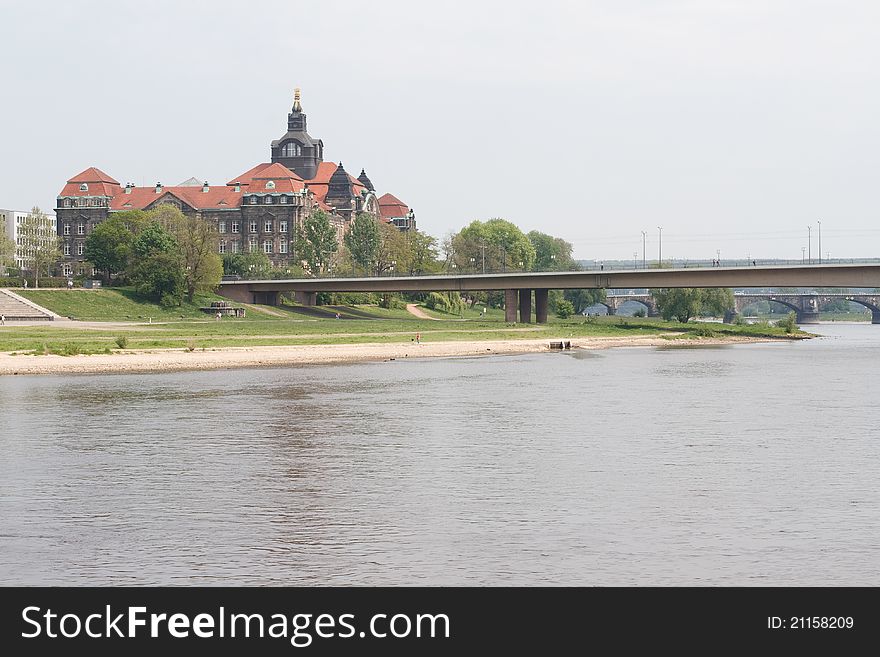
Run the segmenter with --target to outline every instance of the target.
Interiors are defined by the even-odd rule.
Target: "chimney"
[[[129,182],[130,183],[127,183],[124,192],[125,190],[125,194],[131,194],[131,191],[133,187],[132,183]]]
[[[241,190],[241,186],[239,182],[235,182],[234,191],[236,192],[240,192]]]
[[[159,182],[157,182],[155,189],[155,193],[157,194],[161,193],[162,189],[162,184]]]
[[[202,188],[202,192],[205,193],[209,192],[209,186],[207,181],[205,181]]]

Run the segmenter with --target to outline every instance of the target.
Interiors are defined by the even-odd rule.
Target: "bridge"
[[[611,289],[700,287],[837,287],[870,288],[880,287],[880,264],[836,264],[784,265],[753,267],[728,267],[557,272],[515,272],[487,274],[409,276],[398,277],[324,278],[224,281],[219,286],[219,294],[243,303],[278,305],[282,294],[291,294],[302,305],[315,305],[317,292],[391,292],[474,291],[503,290],[505,294],[505,320],[511,323],[517,321],[517,308],[521,323],[532,322],[532,292],[535,300],[535,322],[546,323],[548,293],[550,289]]]
[[[788,307],[796,313],[796,321],[800,324],[815,324],[819,322],[821,308],[831,302],[837,300],[851,301],[872,311],[872,324],[880,324],[880,294],[814,293],[759,293],[746,292],[734,294],[734,308],[725,313],[724,321],[729,324],[749,306],[759,301],[768,301]],[[615,315],[623,304],[630,301],[637,302],[645,306],[648,317],[659,316],[659,311],[654,298],[649,294],[626,294],[619,293],[607,295],[605,301],[597,303],[605,306],[609,315]]]

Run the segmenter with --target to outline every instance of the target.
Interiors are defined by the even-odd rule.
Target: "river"
[[[0,584],[55,585],[179,584],[220,585],[880,585],[880,502],[880,408],[875,399],[880,348],[880,325],[824,325],[808,328],[826,336],[811,341],[700,348],[634,348],[542,354],[205,372],[0,378]]]

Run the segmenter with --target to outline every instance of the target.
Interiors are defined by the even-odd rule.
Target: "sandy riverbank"
[[[40,356],[0,354],[0,375],[161,372],[168,371],[193,370],[399,360],[413,358],[458,357],[540,352],[550,352],[548,339],[533,340],[504,340],[424,343],[417,345],[410,342],[398,344],[392,343],[239,347],[190,352],[179,349],[129,350],[109,354],[66,356],[44,355]],[[658,336],[640,337],[600,337],[578,338],[572,344],[577,349],[598,349],[618,347],[717,345],[768,341],[772,340],[740,337],[671,340]]]

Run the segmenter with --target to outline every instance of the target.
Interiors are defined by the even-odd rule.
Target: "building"
[[[160,204],[172,204],[188,215],[197,215],[217,226],[219,254],[260,251],[266,254],[275,267],[298,262],[293,250],[293,238],[297,225],[315,209],[328,212],[340,242],[354,215],[362,212],[385,219],[373,185],[363,169],[357,179],[347,172],[342,163],[324,162],[324,142],[308,135],[306,117],[297,88],[287,122],[287,132],[270,145],[271,162],[259,164],[219,186],[193,178],[174,186],[166,186],[159,182],[150,187],[125,186],[99,169],[91,167],[70,178],[57,198],[57,231],[62,241],[61,271],[64,275],[92,273],[84,257],[86,238],[96,225],[113,213],[129,210],[150,210]],[[400,223],[394,218],[386,220],[403,229],[415,228],[415,217],[408,208],[409,222]]]
[[[15,243],[15,268],[26,270],[30,269],[29,252],[37,243],[48,242],[49,238],[57,233],[56,216],[52,211],[44,212],[45,219],[37,225],[30,226],[28,220],[31,211],[23,211],[8,209],[0,209],[0,230]]]

